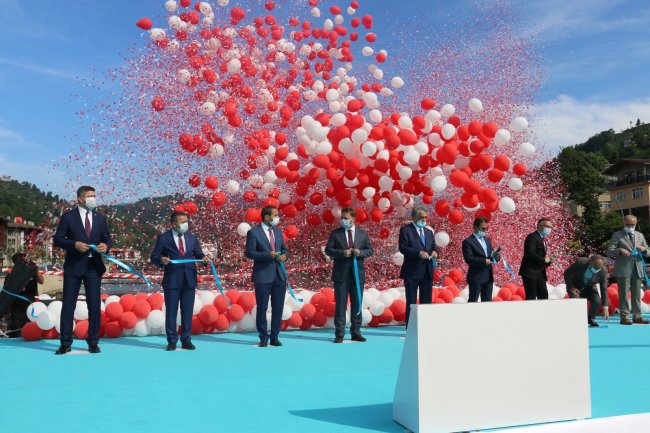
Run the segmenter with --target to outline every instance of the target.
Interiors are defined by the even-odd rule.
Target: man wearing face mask
[[[88,336],[87,341],[90,353],[99,353],[100,349],[98,345],[100,328],[100,316],[101,310],[100,291],[101,277],[106,271],[100,253],[107,253],[113,243],[105,217],[94,210],[97,206],[95,189],[90,186],[81,186],[77,191],[77,199],[78,207],[64,213],[61,217],[54,236],[54,245],[65,250],[63,286],[63,294],[60,325],[60,337],[61,345],[55,353],[61,355],[70,352],[73,339],[73,317],[82,281],[84,286],[89,319]],[[95,245],[98,251],[93,251],[89,245]]]
[[[486,235],[489,228],[489,221],[483,217],[479,217],[474,220],[473,227],[474,233],[462,241],[462,249],[464,261],[468,264],[467,281],[469,289],[469,295],[468,302],[478,302],[479,295],[481,302],[491,302],[492,298],[493,284],[493,262],[500,261],[500,252],[494,251],[491,241]]]
[[[401,269],[400,276],[404,281],[406,300],[406,327],[409,321],[411,305],[416,304],[418,297],[418,287],[420,304],[430,304],[432,300],[432,292],[434,268],[434,260],[438,257],[434,237],[433,230],[426,226],[428,211],[422,207],[414,207],[411,214],[412,222],[401,227],[399,235],[399,251],[405,256]]]
[[[541,218],[537,224],[537,230],[527,236],[524,243],[524,253],[520,267],[519,274],[522,278],[527,300],[544,299],[548,299],[548,292],[546,284],[547,280],[546,268],[551,265],[552,260],[549,254],[548,247],[546,240],[550,234],[553,227],[551,221],[547,218]]]
[[[584,298],[588,300],[590,304],[588,315],[588,325],[591,327],[599,327],[599,325],[595,320],[596,314],[602,306],[604,319],[609,320],[609,316],[607,292],[607,285],[608,273],[604,265],[604,258],[599,255],[593,255],[588,258],[584,257],[580,257],[570,266],[564,272],[564,276],[567,292],[570,298]]]
[[[270,341],[270,346],[282,346],[279,337],[287,284],[287,274],[280,265],[288,260],[288,250],[283,238],[282,232],[276,227],[280,221],[278,208],[274,206],[266,206],[261,210],[262,223],[249,230],[247,234],[246,245],[246,257],[253,260],[252,280],[255,286],[255,294],[257,306],[256,324],[260,342],[258,347],[267,347]],[[272,312],[271,321],[271,334],[267,330],[267,319],[266,315],[270,298]]]
[[[343,208],[341,212],[341,227],[333,230],[330,234],[326,247],[326,254],[334,259],[332,277],[335,293],[335,301],[336,305],[334,322],[335,328],[335,336],[334,343],[342,343],[345,332],[347,299],[350,298],[351,334],[351,341],[365,342],[366,338],[361,335],[361,316],[359,308],[362,302],[365,279],[364,259],[373,255],[373,250],[367,233],[362,229],[355,226],[356,212],[351,208]],[[361,296],[359,296],[355,277],[353,257],[356,258]]]
[[[150,258],[152,263],[162,267],[164,272],[162,284],[164,295],[166,317],[165,322],[165,327],[168,344],[165,350],[170,351],[176,350],[178,337],[177,315],[180,303],[181,323],[181,344],[183,349],[190,350],[196,350],[191,340],[191,328],[197,282],[197,271],[195,263],[171,263],[170,260],[186,260],[199,259],[206,265],[210,261],[202,251],[199,241],[195,235],[189,232],[189,215],[184,212],[175,211],[171,215],[170,220],[171,226],[170,230],[158,235],[155,246]]]
[[[644,278],[645,268],[644,270],[641,254],[647,254],[648,246],[642,233],[635,231],[637,219],[634,215],[626,215],[623,220],[624,226],[623,230],[615,232],[612,236],[608,250],[608,255],[615,258],[615,273],[618,286],[619,298],[620,323],[624,325],[641,324],[649,324],[648,320],[643,319],[641,314],[640,295],[641,285]],[[630,310],[628,300],[631,294],[633,321],[629,317]]]

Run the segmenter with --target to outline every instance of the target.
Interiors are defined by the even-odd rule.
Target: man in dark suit
[[[362,229],[354,225],[356,214],[353,208],[343,208],[341,212],[341,221],[342,227],[333,230],[330,234],[326,247],[326,254],[334,260],[332,277],[335,293],[335,301],[336,305],[334,322],[335,328],[335,343],[342,343],[345,332],[347,299],[349,295],[351,306],[351,323],[350,332],[352,341],[365,342],[366,338],[362,336],[360,331],[362,319],[359,308],[362,302],[365,279],[364,259],[371,256],[374,252],[367,233]],[[358,292],[355,278],[353,257],[356,258],[358,270],[359,285],[361,297]]]
[[[404,281],[406,300],[406,327],[409,320],[411,305],[416,304],[418,297],[418,287],[420,304],[430,304],[432,300],[432,292],[434,268],[432,260],[438,257],[433,231],[426,224],[428,213],[424,207],[414,207],[412,211],[412,222],[401,227],[399,235],[399,251],[405,256],[401,269],[400,276]]]
[[[527,300],[544,299],[548,299],[548,292],[546,284],[547,280],[546,268],[551,265],[552,260],[548,253],[548,247],[546,243],[546,239],[550,234],[553,226],[549,218],[541,218],[537,224],[537,230],[526,237],[524,244],[524,253],[520,267],[519,274],[522,278]]]
[[[164,295],[166,315],[165,322],[165,327],[168,343],[166,351],[175,351],[179,335],[178,337],[177,315],[180,302],[181,324],[181,344],[183,349],[190,350],[196,350],[191,340],[191,329],[197,279],[197,272],[195,263],[170,263],[171,260],[187,260],[198,259],[205,263],[210,262],[202,250],[196,236],[188,231],[189,227],[189,215],[184,212],[175,211],[170,216],[171,229],[158,235],[156,243],[150,258],[151,262],[164,268],[164,272],[162,284]]]
[[[479,217],[474,220],[473,227],[474,233],[462,241],[462,250],[464,261],[468,264],[467,281],[469,288],[469,297],[468,302],[477,302],[480,294],[481,302],[491,302],[494,278],[493,277],[493,263],[500,261],[500,253],[494,250],[491,241],[486,235],[489,228],[489,222],[487,218]]]
[[[282,269],[281,264],[287,261],[288,255],[288,250],[283,238],[282,232],[277,228],[280,220],[278,208],[274,206],[266,206],[261,210],[262,223],[249,230],[247,234],[246,247],[246,257],[253,260],[252,280],[255,286],[255,294],[257,306],[256,324],[260,341],[259,347],[267,347],[270,338],[270,346],[282,346],[279,337],[280,327],[286,292],[287,278],[286,272]],[[272,313],[271,318],[271,334],[267,330],[268,325],[266,315],[270,297]]]
[[[61,217],[53,240],[55,246],[65,250],[62,309],[60,323],[60,337],[61,345],[55,353],[58,355],[70,352],[73,339],[73,317],[82,280],[84,285],[89,317],[89,325],[87,341],[90,353],[99,353],[100,349],[98,345],[100,328],[100,314],[101,310],[100,291],[101,277],[106,270],[100,253],[108,253],[112,243],[110,232],[105,217],[101,214],[93,211],[97,206],[95,189],[90,186],[81,186],[77,191],[77,207],[64,213]],[[97,251],[91,250],[90,245],[96,245]]]
[[[564,271],[564,276],[567,292],[570,298],[586,298],[590,303],[590,307],[588,313],[588,325],[591,327],[599,327],[598,323],[595,321],[595,317],[602,305],[603,309],[603,316],[607,321],[609,318],[607,287],[608,273],[604,265],[604,258],[599,255],[593,255],[590,257],[580,257]]]

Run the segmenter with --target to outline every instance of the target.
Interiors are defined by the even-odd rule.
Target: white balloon
[[[455,112],[455,107],[451,104],[446,104],[441,107],[440,111],[440,115],[444,117],[448,117],[452,116]]]
[[[89,314],[86,302],[82,302],[78,301],[76,304],[76,307],[74,313],[74,319],[77,320],[87,320],[89,316]]]
[[[208,101],[204,103],[200,106],[199,111],[202,115],[209,116],[214,114],[216,110],[216,107],[214,103]]]
[[[53,312],[48,310],[45,310],[39,314],[37,320],[36,318],[36,323],[38,327],[42,330],[46,331],[52,329],[56,324],[58,317]]]
[[[378,183],[379,185],[380,191],[391,191],[393,187],[394,183],[394,181],[391,177],[387,176],[381,176]]]
[[[379,110],[375,109],[374,109],[369,112],[369,116],[370,120],[376,123],[381,122],[382,118],[382,114]]]
[[[361,149],[364,156],[370,157],[374,155],[377,151],[377,146],[375,142],[371,141],[367,141],[362,145]]]
[[[145,320],[146,320],[147,325],[150,329],[161,328],[165,325],[165,318],[164,313],[160,310],[155,309],[151,311]]]
[[[393,77],[391,80],[391,86],[396,89],[397,89],[401,88],[404,84],[404,80],[400,77]]]
[[[195,298],[193,308],[193,315],[198,315],[201,310],[203,306],[203,304],[200,299],[199,296],[195,295]],[[180,318],[180,313],[179,316]]]
[[[378,300],[380,302],[386,307],[390,307],[394,301],[394,299],[392,295],[389,291],[384,291],[380,293]]]
[[[316,149],[316,153],[318,154],[322,154],[326,155],[332,152],[333,148],[332,144],[328,141],[322,141],[317,144]]]
[[[511,198],[507,197],[504,197],[499,200],[499,209],[503,212],[508,214],[513,212],[516,210],[516,206],[514,202]]]
[[[483,111],[483,106],[482,102],[478,99],[477,98],[473,98],[469,100],[468,106],[470,110],[471,111],[475,113],[479,113]]]
[[[415,164],[420,160],[420,155],[415,149],[411,148],[405,152],[403,158],[406,163],[410,165]]]
[[[494,138],[494,143],[497,145],[504,145],[510,141],[511,137],[510,131],[506,129],[499,129],[496,134]]]
[[[333,102],[338,100],[340,96],[340,94],[338,90],[336,89],[328,89],[326,93],[326,100],[329,102]]]
[[[366,308],[365,307],[362,311],[362,326],[365,326],[369,324],[372,319],[372,313]]]
[[[411,118],[405,115],[402,115],[398,120],[398,126],[403,129],[411,129],[413,128],[413,124]]]
[[[198,295],[200,300],[203,305],[209,305],[213,304],[214,300],[216,297],[216,293],[210,290],[200,290]]]
[[[233,180],[229,180],[226,185],[225,188],[228,193],[234,194],[238,192],[240,188],[240,185],[237,181]]]
[[[526,129],[528,128],[528,122],[526,118],[522,117],[515,117],[511,122],[508,128],[514,132],[522,132]]]
[[[382,197],[384,198],[379,199],[377,207],[383,212],[385,212],[389,209],[391,204],[389,199],[385,197]]]
[[[436,233],[434,237],[436,246],[444,247],[448,245],[450,242],[450,237],[448,233],[443,231],[440,231]]]
[[[446,189],[447,185],[447,180],[445,176],[436,176],[432,179],[431,184],[431,188],[433,188],[435,192],[440,192]]]
[[[34,302],[28,306],[27,311],[26,309],[26,314],[30,321],[35,322],[41,313],[47,310],[47,306],[44,303],[40,302]]]
[[[282,320],[287,320],[292,316],[293,310],[291,306],[286,304],[284,304],[282,314]]]
[[[535,146],[530,143],[526,142],[519,144],[518,151],[518,153],[523,156],[530,156],[534,154],[536,149],[535,150]]]
[[[522,179],[514,177],[516,178],[511,178],[508,183],[508,187],[512,190],[514,191],[518,191],[522,189],[523,188],[523,184]]]
[[[139,337],[141,337],[145,336],[149,334],[149,330],[146,323],[146,320],[143,319],[138,321],[133,329],[133,334]]]
[[[362,194],[365,199],[369,199],[373,197],[376,193],[376,189],[372,187],[365,187],[362,192]]]
[[[243,237],[247,236],[248,231],[252,228],[251,227],[248,223],[244,222],[243,222],[239,224],[237,228],[237,233],[241,236]]]
[[[342,113],[337,113],[330,117],[330,124],[334,126],[341,126],[345,124],[347,120],[347,117]]]
[[[392,259],[393,264],[397,265],[398,266],[402,266],[402,265],[404,261],[404,257],[402,253],[401,252],[397,252],[393,254]]]
[[[375,316],[379,316],[384,313],[385,308],[386,308],[384,304],[378,300],[371,305],[369,309],[372,315]]]
[[[447,123],[442,128],[441,133],[443,138],[447,140],[451,139],[456,133],[456,128],[454,125]]]
[[[166,34],[164,30],[159,28],[152,28],[150,31],[150,39],[153,41],[159,41],[163,40],[166,36]]]
[[[238,73],[241,69],[241,63],[239,59],[235,58],[234,58],[229,61],[227,65],[227,69],[230,74],[234,74]]]
[[[47,309],[53,313],[58,316],[60,314],[62,307],[62,303],[61,301],[55,300],[50,303],[47,307]]]
[[[368,132],[363,129],[359,128],[352,132],[351,137],[353,143],[357,145],[360,145],[367,140],[368,136]]]

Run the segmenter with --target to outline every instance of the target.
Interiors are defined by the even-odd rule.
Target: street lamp
[[[608,190],[604,190],[605,193],[607,193],[614,199],[618,206],[622,216],[625,217],[625,215],[622,207],[619,201],[614,194],[613,194]]]

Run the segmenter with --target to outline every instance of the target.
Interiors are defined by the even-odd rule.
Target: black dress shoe
[[[332,341],[335,343],[341,343],[343,342],[343,338],[341,337],[337,337]]]
[[[362,342],[366,342],[367,340],[366,338],[361,335],[355,335],[351,337],[352,342],[353,341]]]
[[[272,346],[276,346],[277,347],[282,346],[282,343],[278,340],[280,339],[273,339],[270,341],[270,345]]]
[[[182,344],[182,348],[186,350],[194,350],[197,348],[190,342],[183,342]]]
[[[89,345],[89,350],[88,348],[89,353],[94,353],[92,354],[98,353],[102,352],[101,351],[98,345],[99,344],[93,344]]]
[[[62,345],[59,347],[60,348],[56,350],[55,355],[62,355],[71,352],[71,347],[69,346]]]
[[[268,343],[267,345],[267,342],[263,341],[259,341],[261,342],[257,345],[260,347],[267,347]]]
[[[176,344],[169,343],[166,348],[166,351],[175,351],[176,349]]]
[[[600,325],[592,318],[593,319],[588,319],[588,321],[589,327],[596,328],[600,327]]]

